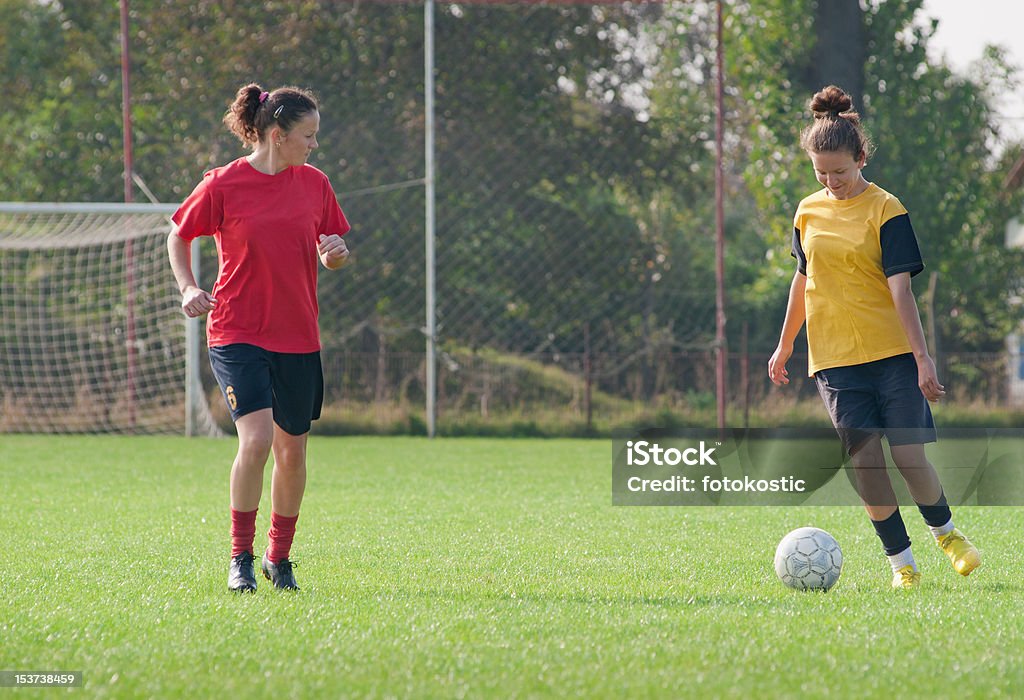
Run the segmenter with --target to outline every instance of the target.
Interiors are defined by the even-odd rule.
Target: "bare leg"
[[[296,436],[288,433],[275,424],[273,428],[273,444],[274,464],[271,489],[272,507],[274,513],[287,517],[293,517],[298,515],[303,497],[306,481],[306,450],[308,433]]]
[[[938,502],[942,494],[942,487],[935,469],[925,456],[924,446],[920,444],[891,446],[891,451],[894,462],[906,483],[909,491],[916,503],[923,505],[931,505]]]
[[[896,497],[886,470],[886,461],[879,436],[874,436],[851,454],[856,486],[869,517],[874,521],[883,521],[890,517],[897,509]]]
[[[910,492],[934,534],[939,526],[952,527],[952,519],[943,524],[941,521],[950,516],[948,506],[935,507],[942,495],[942,487],[933,465],[926,458],[923,444],[914,444],[891,447],[893,458]],[[944,535],[935,534],[936,540],[953,565],[956,572],[964,576],[968,575],[981,564],[980,554],[975,546],[958,530],[947,531],[943,528]]]
[[[271,449],[274,427],[271,409],[264,409],[244,415],[235,422],[239,440],[238,452],[232,467],[230,479],[230,493],[231,507],[237,511],[250,512],[258,508],[262,491],[264,468]]]

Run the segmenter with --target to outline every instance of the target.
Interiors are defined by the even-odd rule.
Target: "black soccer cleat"
[[[262,570],[266,578],[271,581],[275,588],[286,590],[300,590],[295,580],[293,573],[293,562],[286,558],[275,564],[270,561],[266,553],[262,557]]]
[[[251,552],[243,551],[232,558],[229,569],[228,582],[228,589],[234,592],[256,592],[257,588],[257,584],[254,567],[254,558]]]

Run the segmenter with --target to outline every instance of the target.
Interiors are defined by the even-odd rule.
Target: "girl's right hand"
[[[205,291],[194,286],[188,286],[183,293],[181,305],[183,313],[190,318],[195,318],[206,314],[214,308],[216,304],[216,300],[212,295]]]
[[[792,345],[786,346],[780,343],[773,354],[768,363],[768,376],[775,385],[784,385],[789,383],[788,372],[786,369],[786,364],[793,351]]]

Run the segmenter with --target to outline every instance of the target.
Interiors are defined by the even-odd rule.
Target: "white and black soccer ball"
[[[788,586],[800,590],[829,590],[839,580],[843,562],[842,551],[837,541],[826,531],[812,527],[801,527],[787,534],[780,542],[777,548],[774,561],[775,570],[780,580]]]

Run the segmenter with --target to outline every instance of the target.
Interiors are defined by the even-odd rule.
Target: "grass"
[[[227,475],[234,441],[163,438],[3,436],[0,440],[0,523],[7,545],[0,572],[0,670],[83,670],[87,697],[693,697],[880,697],[903,693],[915,696],[1012,697],[1024,693],[1024,561],[1019,544],[1024,508],[963,507],[954,514],[985,555],[984,567],[966,580],[954,574],[914,512],[904,511],[925,580],[920,591],[894,593],[873,532],[860,508],[612,508],[610,450],[608,441],[315,437],[310,442],[308,489],[293,555],[302,592],[287,595],[263,585],[254,597],[226,593]],[[789,529],[810,524],[825,528],[839,539],[846,559],[842,579],[829,594],[800,594],[776,581],[771,564],[775,544]],[[265,498],[258,525],[257,557],[264,548],[270,502]]]

